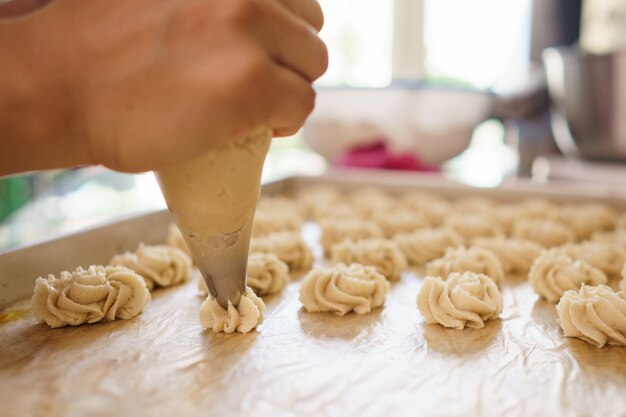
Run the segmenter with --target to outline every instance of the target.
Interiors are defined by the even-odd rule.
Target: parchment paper
[[[495,416],[626,416],[626,347],[597,348],[582,341],[563,337],[557,324],[555,306],[537,299],[524,277],[508,277],[501,285],[505,306],[500,320],[487,322],[485,329],[458,331],[424,323],[414,301],[421,284],[419,271],[405,272],[400,282],[393,284],[384,307],[364,316],[305,313],[297,297],[301,278],[291,283],[281,295],[265,298],[268,308],[264,324],[250,334],[217,334],[201,329],[197,315],[202,300],[196,289],[196,281],[154,293],[143,314],[131,320],[55,329],[37,323],[30,314],[20,312],[28,305],[16,305],[3,314],[13,320],[0,326],[0,416],[133,416],[142,415],[165,416],[219,415],[224,416]],[[320,256],[316,226],[308,225],[304,236]]]

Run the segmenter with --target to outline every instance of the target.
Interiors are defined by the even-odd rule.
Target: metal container
[[[575,47],[560,47],[544,49],[543,58],[549,91],[552,98],[551,121],[554,137],[561,151],[568,156],[614,161],[626,161],[626,50],[600,55],[585,52]]]

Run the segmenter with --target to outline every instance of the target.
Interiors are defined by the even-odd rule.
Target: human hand
[[[58,130],[48,132],[44,142],[54,147],[54,136],[63,136],[66,150],[75,156],[62,164],[103,164],[116,170],[136,172],[154,169],[198,155],[229,140],[241,137],[259,125],[266,125],[278,135],[294,134],[314,107],[315,93],[311,85],[327,68],[327,50],[317,35],[324,21],[317,0],[181,0],[175,1],[129,0],[117,3],[106,0],[57,0],[51,5],[21,21],[27,29],[32,69],[38,72],[37,81],[45,84],[46,95],[38,106],[44,115],[41,124]],[[54,162],[43,160],[33,169],[56,167]]]

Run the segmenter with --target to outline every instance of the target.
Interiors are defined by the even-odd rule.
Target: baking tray
[[[422,281],[418,271],[407,272],[391,288],[384,307],[364,316],[350,314],[344,317],[304,313],[298,300],[299,280],[290,283],[282,294],[266,298],[267,312],[264,324],[250,334],[216,334],[201,329],[197,315],[202,298],[198,295],[195,282],[153,293],[153,298],[142,314],[131,320],[52,330],[36,323],[28,310],[28,302],[15,302],[30,295],[37,276],[92,263],[106,262],[114,253],[135,247],[139,241],[163,242],[170,219],[167,212],[157,212],[130,218],[0,255],[0,287],[3,303],[11,303],[3,317],[20,318],[0,325],[0,402],[3,416],[40,415],[84,416],[119,415],[190,416],[194,415],[351,416],[409,415],[414,416],[549,416],[626,416],[626,347],[597,348],[579,340],[564,338],[556,322],[555,306],[539,300],[523,277],[508,277],[502,284],[504,309],[500,320],[488,322],[484,329],[458,331],[424,323],[414,301]],[[492,189],[477,189],[431,177],[361,172],[310,177],[293,177],[264,186],[264,194],[289,194],[310,184],[331,183],[350,190],[357,185],[374,184],[395,191],[412,189],[433,190],[447,197],[482,195],[504,200],[543,195],[559,201],[603,200],[624,208],[626,200],[610,190],[544,186],[523,182]],[[302,234],[319,255],[317,227],[307,223]]]

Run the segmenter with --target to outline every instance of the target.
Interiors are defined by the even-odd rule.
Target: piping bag
[[[228,308],[229,301],[236,307],[246,287],[246,269],[253,218],[260,193],[261,175],[265,158],[272,138],[272,131],[263,127],[255,130],[242,139],[229,142],[199,157],[155,171],[155,174],[168,207],[186,242],[198,267],[206,282],[209,292],[223,308]]]

